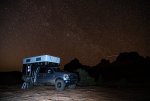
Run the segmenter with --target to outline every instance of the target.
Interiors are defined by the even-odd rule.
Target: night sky
[[[37,55],[47,54],[55,56],[61,57],[61,64],[62,66],[67,63],[74,58],[78,58],[81,63],[87,65],[93,66],[97,64],[102,58],[108,59],[112,61],[118,56],[120,52],[125,52],[134,51],[138,52],[141,56],[150,56],[150,13],[150,0],[0,0],[0,71],[4,71],[21,70],[22,66],[22,59],[25,57]]]

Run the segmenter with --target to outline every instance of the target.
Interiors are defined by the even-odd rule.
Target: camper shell
[[[23,64],[25,64],[38,63],[44,62],[53,63],[60,64],[60,58],[58,57],[47,55],[42,55],[40,56],[36,56],[25,58],[23,60]]]

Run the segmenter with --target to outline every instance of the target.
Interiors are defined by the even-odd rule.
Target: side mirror
[[[49,69],[48,72],[50,74],[52,74],[52,70]]]

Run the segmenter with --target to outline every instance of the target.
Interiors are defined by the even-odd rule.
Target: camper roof
[[[47,62],[56,63],[60,64],[60,58],[58,57],[47,55],[39,55],[41,56],[36,56],[25,58],[23,60],[23,64],[37,63],[40,62]]]

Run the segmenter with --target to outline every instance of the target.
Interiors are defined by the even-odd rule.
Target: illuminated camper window
[[[30,59],[26,59],[26,62],[30,62]]]
[[[36,58],[36,61],[41,61],[41,57],[37,57],[39,58]]]

